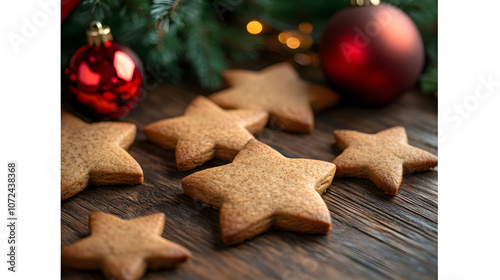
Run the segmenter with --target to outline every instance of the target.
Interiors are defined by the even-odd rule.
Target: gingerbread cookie
[[[141,167],[126,151],[134,142],[136,133],[136,127],[133,123],[119,122],[104,122],[89,124],[68,113],[63,112],[61,116],[61,200],[65,200],[81,191],[89,185],[100,185],[123,184],[135,185],[143,182],[143,173]]]
[[[223,75],[230,88],[220,91],[209,96],[212,100],[223,108],[232,109],[245,109],[262,110],[268,112],[271,116],[270,120],[275,127],[289,131],[302,132],[309,132],[313,130],[314,126],[314,122],[313,109],[317,110],[321,110],[334,105],[338,102],[338,95],[326,87],[309,83],[300,79],[293,66],[288,63],[282,63],[273,65],[258,72],[246,70],[228,70]]]
[[[268,116],[267,112],[251,110],[223,110],[211,101],[203,96],[199,96],[190,103],[185,112],[184,116],[161,120],[148,125],[144,128],[144,132],[149,140],[165,148],[175,148],[176,162],[178,169],[182,171],[188,170],[196,167],[215,157],[225,160],[232,160],[248,141],[255,137],[251,134],[255,134],[264,128],[267,122]]]
[[[200,171],[182,179],[181,182],[184,192],[198,202],[219,209],[222,239],[225,244],[230,245],[240,243],[268,230],[272,227],[288,231],[303,233],[318,233],[325,234],[331,230],[331,220],[329,211],[320,195],[330,186],[335,173],[335,165],[331,163],[317,160],[286,158],[270,147],[252,138],[230,164]]]
[[[90,236],[63,248],[61,254],[62,265],[76,269],[89,270],[102,270],[108,279],[122,279],[131,280],[140,279],[145,272],[147,268],[153,269],[168,268],[187,261],[190,257],[190,252],[182,246],[162,238],[162,234],[165,221],[165,214],[158,213],[126,221],[105,213],[98,212],[90,214]]]
[[[437,166],[437,157],[425,151],[409,145],[407,139],[405,128],[401,127],[395,127],[373,134],[367,134],[350,130],[335,130],[334,135],[337,141],[338,145],[343,151],[333,162],[337,167],[337,176],[368,178],[387,194],[395,195],[401,185],[404,173],[428,170]]]

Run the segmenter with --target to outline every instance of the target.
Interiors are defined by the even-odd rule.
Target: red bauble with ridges
[[[418,30],[414,23],[403,11],[389,4],[380,4],[376,6],[349,7],[334,15],[327,24],[323,32],[319,47],[322,68],[328,82],[346,97],[355,99],[359,102],[366,105],[384,105],[394,100],[417,82],[424,64],[424,48],[422,39]]]

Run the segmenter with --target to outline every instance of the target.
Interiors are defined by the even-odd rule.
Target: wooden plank
[[[101,211],[127,219],[162,211],[167,217],[163,236],[188,248],[194,256],[190,262],[172,270],[147,272],[145,279],[408,279],[437,279],[437,170],[406,175],[397,197],[386,195],[368,180],[352,178],[336,178],[323,197],[332,215],[332,231],[326,235],[306,235],[277,231],[270,231],[240,245],[228,247],[222,244],[219,226],[219,211],[202,206],[183,194],[179,180],[193,172],[226,163],[219,160],[213,160],[194,170],[179,172],[175,166],[174,152],[163,149],[147,141],[141,130],[149,123],[160,119],[181,115],[189,102],[198,94],[208,95],[210,91],[203,90],[192,84],[171,85],[163,83],[145,97],[126,119],[138,125],[138,137],[129,152],[143,166],[145,182],[138,186],[121,186],[91,187],[74,197],[61,203],[61,217],[62,246],[70,244],[88,235],[88,216],[90,212]],[[437,154],[437,105],[434,98],[410,91],[396,102],[386,107],[370,109],[347,106],[331,109],[316,115],[316,128],[311,134],[296,134],[284,132],[268,127],[256,137],[261,141],[270,145],[288,157],[300,157],[331,161],[340,153],[332,134],[333,129],[352,129],[372,133],[397,125],[406,127],[410,144]],[[102,273],[81,271],[63,268],[62,279],[104,279]]]

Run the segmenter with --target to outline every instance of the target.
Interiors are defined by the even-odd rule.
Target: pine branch
[[[203,86],[213,88],[219,86],[221,79],[221,73],[227,68],[226,59],[223,52],[220,39],[216,31],[218,27],[213,18],[207,16],[198,24],[188,26],[190,32],[187,32],[186,45],[186,57],[191,63],[202,85]]]
[[[85,0],[81,2],[81,6],[85,9],[92,15],[95,20],[103,21],[108,13],[110,13],[112,10],[117,9],[120,7],[120,1],[118,0]]]
[[[192,23],[199,19],[200,13],[201,15],[203,0],[153,0],[153,4],[150,12],[155,22],[156,29],[161,33],[165,33],[174,32],[183,27],[188,23]]]
[[[125,0],[125,2],[122,8],[119,13],[120,17],[123,17],[129,15],[131,20],[134,22],[144,19],[149,12],[151,7],[150,6],[150,1],[148,0]]]

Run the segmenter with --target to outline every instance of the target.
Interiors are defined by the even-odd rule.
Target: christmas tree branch
[[[217,24],[214,18],[207,15],[202,22],[203,23],[187,26],[191,30],[188,34],[186,45],[186,58],[190,61],[192,65],[196,65],[195,71],[203,86],[212,88],[218,86],[220,83],[221,78],[220,74],[226,69],[226,58],[223,51],[219,34],[213,31],[217,28]]]
[[[159,1],[154,1],[151,12],[151,14],[155,20],[155,26],[158,32],[162,36],[169,31],[170,21],[174,15],[173,15],[175,10],[181,1],[182,0],[177,0],[173,1],[169,0],[157,0]]]
[[[120,1],[118,0],[85,0],[81,2],[81,6],[87,9],[88,12],[93,15],[94,19],[96,20],[103,21],[106,16],[106,14],[110,12],[115,9],[118,9],[120,6]]]

